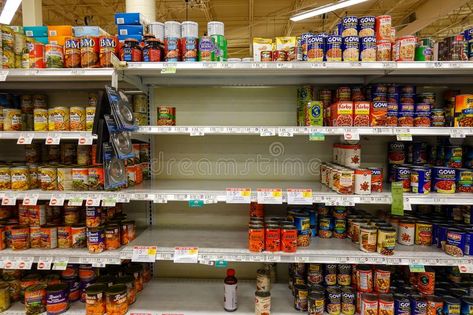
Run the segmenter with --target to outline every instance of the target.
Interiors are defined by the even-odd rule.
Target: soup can
[[[432,224],[426,221],[417,221],[415,225],[415,244],[418,245],[431,246],[432,244]]]
[[[413,193],[426,194],[430,193],[431,187],[431,169],[429,168],[412,168],[411,170],[411,174],[410,179],[411,189]]]

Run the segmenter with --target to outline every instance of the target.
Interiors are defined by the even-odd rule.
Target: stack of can
[[[265,265],[265,267],[257,270],[256,284],[255,299],[255,315],[263,315],[270,314],[271,308],[271,292],[270,294],[271,288],[271,271],[272,267],[269,265]]]
[[[148,125],[148,99],[146,94],[136,94],[138,95],[133,95],[133,108],[135,120],[139,126],[143,126]]]

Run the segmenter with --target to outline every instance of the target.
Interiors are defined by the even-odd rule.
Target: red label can
[[[262,252],[264,249],[265,238],[264,235],[264,230],[263,226],[250,226],[249,231],[249,251],[254,252]]]
[[[380,294],[379,297],[379,314],[388,315],[394,315],[394,300],[392,295],[390,294]]]
[[[31,48],[29,52],[29,60],[30,68],[45,68],[44,55],[45,50],[44,48],[44,44],[40,43],[31,43]]]
[[[357,290],[361,292],[372,292],[373,286],[373,276],[371,268],[368,266],[358,266],[357,273]]]
[[[291,253],[296,252],[297,248],[297,230],[295,227],[291,226],[286,227],[284,225],[281,231],[281,250],[284,252]]]
[[[145,41],[145,45],[143,49],[143,61],[146,62],[160,62],[162,58],[161,54],[162,52],[161,46],[161,42],[159,40],[155,39],[149,39]]]
[[[112,36],[103,36],[101,37],[100,38],[100,66],[103,67],[112,67],[112,54],[114,54],[116,50],[117,42],[117,38]]]
[[[272,60],[275,61],[287,61],[287,52],[282,50],[278,50],[273,52]]]
[[[89,36],[85,36],[80,39],[81,59],[81,68],[96,68],[100,67],[100,60],[99,56],[100,52],[99,37]]]
[[[81,64],[80,41],[80,39],[76,37],[69,37],[65,40],[64,51],[64,64],[66,68],[79,68]]]
[[[280,251],[281,247],[281,231],[278,225],[267,225],[265,231],[265,250],[271,252],[275,252]]]

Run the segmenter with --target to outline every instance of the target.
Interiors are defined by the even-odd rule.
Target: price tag
[[[282,128],[278,130],[278,136],[281,137],[292,137],[294,136],[294,132],[293,129],[283,128]]]
[[[58,195],[53,195],[50,200],[49,205],[52,206],[63,206],[65,201],[65,200],[64,196]]]
[[[17,144],[31,144],[33,139],[34,135],[33,133],[21,133],[17,141]]]
[[[454,128],[454,129],[451,130],[450,135],[451,138],[458,138],[463,139],[461,138],[466,138],[466,135],[464,131],[459,129]]]
[[[157,246],[134,246],[133,249],[132,256],[131,260],[134,262],[156,262]]]
[[[410,141],[414,140],[412,138],[412,134],[407,133],[403,133],[401,134],[397,134],[397,141]]]
[[[60,143],[60,138],[61,140],[60,134],[56,133],[48,133],[47,137],[46,138],[45,144],[48,145],[59,145]]]
[[[358,141],[360,140],[360,136],[359,133],[355,132],[345,132],[344,135],[344,140],[347,141]]]
[[[5,194],[2,200],[2,206],[14,206],[16,205],[17,197],[15,195],[11,194]]]
[[[403,216],[404,214],[404,208],[403,187],[403,183],[401,182],[393,182],[391,188],[392,201],[391,208],[391,213],[394,215],[398,215]]]
[[[102,207],[115,207],[116,205],[116,197],[105,197],[102,201]]]
[[[7,70],[1,70],[0,73],[0,80],[1,82],[6,81],[7,77],[9,73],[9,71]]]
[[[251,201],[251,189],[249,188],[227,188],[226,191],[226,202],[232,204],[249,204]]]
[[[176,65],[174,64],[170,64],[168,65],[164,65],[164,66],[161,70],[161,74],[175,74],[177,70]]]
[[[313,132],[309,134],[309,141],[325,141],[325,134],[316,132]]]
[[[78,140],[78,145],[92,145],[93,143],[93,138],[91,134],[81,134]]]
[[[202,208],[204,204],[204,200],[201,200],[193,199],[188,201],[188,206],[191,208]]]
[[[288,189],[287,192],[287,202],[288,204],[299,205],[312,205],[313,203],[313,196],[312,189]]]
[[[61,258],[55,258],[52,270],[58,270],[63,271],[61,270],[66,270],[68,264],[69,258],[65,257]]]
[[[424,265],[414,264],[413,265],[409,265],[410,272],[415,273],[420,273],[425,272],[425,268]]]
[[[215,267],[218,268],[227,268],[228,266],[228,262],[225,260],[219,260],[215,261]]]
[[[469,274],[473,273],[473,264],[468,264],[464,265],[460,265],[458,266],[460,273],[471,273]]]
[[[9,257],[5,257],[3,260],[3,268],[6,269],[17,269],[17,262],[13,259]]]
[[[41,257],[38,259],[37,268],[39,270],[50,270],[53,261],[53,257]]]
[[[81,197],[73,197],[69,199],[68,204],[70,206],[82,206],[83,202],[83,198]]]
[[[88,196],[86,200],[86,206],[91,207],[96,207],[100,206],[101,200],[101,199],[95,196]],[[82,201],[81,202],[82,204]]]
[[[264,128],[260,130],[260,136],[264,137],[275,136],[276,134],[275,130],[273,129]]]
[[[189,263],[194,264],[198,263],[198,254],[199,250],[198,247],[175,247],[174,256],[174,263]]]
[[[279,189],[257,189],[257,202],[260,204],[282,204],[282,189],[278,188]]]
[[[38,197],[38,195],[25,195],[25,196],[22,203],[23,206],[33,206],[37,205]]]
[[[30,270],[32,267],[33,262],[34,258],[32,257],[24,257],[26,258],[22,258],[18,259],[16,269],[23,270]]]
[[[204,136],[205,134],[203,130],[204,129],[198,128],[191,128],[190,132],[190,136]]]
[[[161,203],[166,204],[168,202],[167,197],[166,195],[162,194],[158,195],[155,195],[154,199],[153,200],[154,203]]]
[[[97,268],[104,268],[106,267],[106,263],[105,263],[104,259],[100,259],[101,258],[97,259],[98,260],[92,262],[92,267]]]

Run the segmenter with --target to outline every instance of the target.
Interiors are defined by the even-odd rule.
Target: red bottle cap
[[[235,270],[233,269],[228,269],[227,272],[227,276],[233,277],[234,275],[235,277]]]

